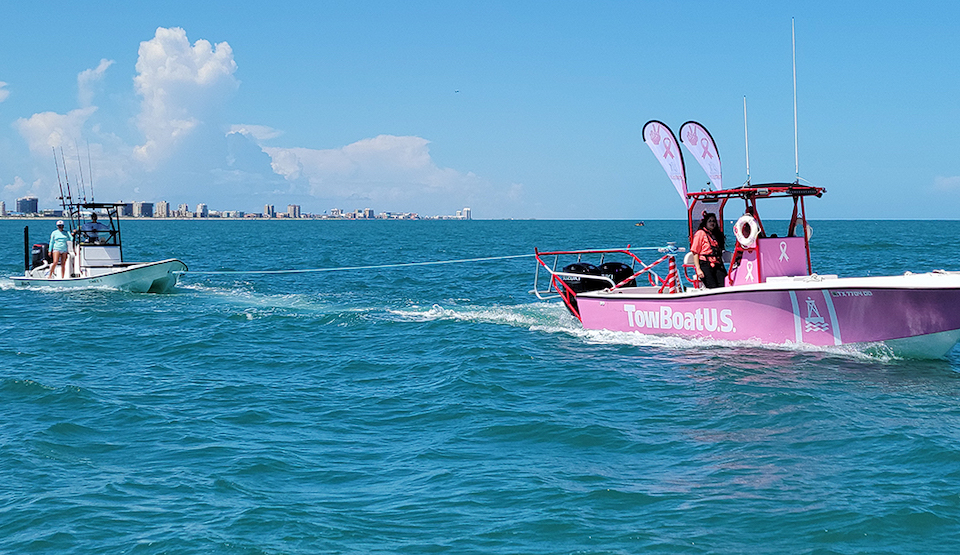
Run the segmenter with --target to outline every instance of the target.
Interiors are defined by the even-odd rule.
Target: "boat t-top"
[[[168,291],[176,285],[180,273],[188,269],[183,262],[175,258],[145,263],[124,261],[120,224],[120,213],[125,205],[121,203],[89,203],[65,203],[65,218],[69,223],[68,234],[72,238],[68,245],[66,276],[62,274],[60,264],[51,274],[51,263],[46,242],[30,245],[29,227],[24,227],[24,275],[10,277],[17,286],[28,287],[80,288],[97,287],[117,289],[135,292],[149,292],[160,293]]]

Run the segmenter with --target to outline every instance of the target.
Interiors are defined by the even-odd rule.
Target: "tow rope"
[[[234,270],[212,271],[194,271],[190,270],[177,272],[178,274],[215,275],[262,274],[289,274],[363,270],[405,267],[464,263],[489,261],[530,257],[534,257],[535,253],[514,255],[464,259],[435,261],[357,266],[326,268],[271,270]]]

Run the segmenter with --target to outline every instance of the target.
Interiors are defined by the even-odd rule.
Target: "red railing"
[[[605,282],[609,285],[608,289],[616,289],[622,287],[646,273],[651,286],[660,285],[661,292],[668,283],[656,273],[653,268],[675,256],[676,252],[666,254],[650,264],[646,264],[633,252],[628,244],[627,248],[560,251],[542,252],[536,249],[535,254],[538,265],[533,292],[541,299],[546,298],[540,294],[552,294],[551,291],[542,292],[537,289],[537,283],[539,275],[539,268],[543,267],[551,276],[550,284],[574,316],[581,319],[576,300],[576,293],[562,278],[566,276]],[[638,264],[641,268],[626,278],[617,283],[604,276],[567,273],[555,270],[560,256],[576,256],[579,263],[584,255],[600,255],[600,266],[607,254],[619,254],[633,259],[634,269]],[[545,262],[544,257],[555,256],[553,269]]]

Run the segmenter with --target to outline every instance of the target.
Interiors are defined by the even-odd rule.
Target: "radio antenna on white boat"
[[[745,143],[746,163],[746,185],[749,186],[750,184],[749,151],[749,146],[747,126],[747,110],[746,95],[743,98],[744,124]]]
[[[793,96],[795,148],[796,182],[798,185],[800,180],[799,167],[798,144],[798,131],[797,108],[797,88],[796,63],[795,18],[791,18],[792,36],[792,51],[793,73]]]

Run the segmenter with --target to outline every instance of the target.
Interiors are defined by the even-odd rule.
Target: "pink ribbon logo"
[[[785,260],[789,262],[789,258],[787,254],[787,244],[785,241],[781,241],[779,245],[780,249],[780,253],[779,262],[783,262]]]
[[[706,138],[702,138],[700,142],[703,149],[701,156],[702,159],[710,158],[714,158],[713,154],[709,151],[709,144]]]
[[[665,150],[663,156],[665,160],[669,154],[670,159],[671,158],[675,158],[675,156],[670,150],[671,141],[669,139],[665,139],[664,138],[663,143]]]

